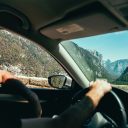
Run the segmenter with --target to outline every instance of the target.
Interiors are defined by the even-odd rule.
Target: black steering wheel
[[[118,96],[114,91],[111,91],[103,97],[95,111],[96,112],[100,112],[102,115],[109,123],[110,124],[109,127],[110,128],[110,125],[113,128],[127,128],[127,117],[124,106],[121,100]],[[73,104],[77,102],[83,98],[81,97],[85,97],[84,96],[89,90],[89,88],[86,88],[78,92],[73,96],[72,100]]]
[[[42,109],[37,95],[23,84],[21,81],[14,79],[9,79],[3,84],[2,85],[3,92],[7,92],[9,94],[16,94],[20,95],[20,96],[28,101],[31,106],[31,107],[33,111],[33,117],[41,117],[42,113]]]

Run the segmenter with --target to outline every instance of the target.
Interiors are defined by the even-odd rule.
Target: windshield
[[[89,81],[90,81],[98,79],[104,79],[114,84],[123,85],[127,85],[128,83],[128,37],[128,31],[119,31],[121,32],[116,32],[107,34],[94,36],[70,40],[71,41],[66,41],[62,42],[62,44],[67,51],[71,56],[82,71]]]

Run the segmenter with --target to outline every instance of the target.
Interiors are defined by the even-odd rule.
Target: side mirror
[[[48,76],[48,81],[51,86],[55,88],[66,88],[71,87],[72,81],[73,80],[69,77],[64,75],[54,75],[49,77]]]

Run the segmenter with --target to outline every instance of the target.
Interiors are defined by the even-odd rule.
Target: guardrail
[[[23,82],[27,87],[34,88],[51,88],[51,87],[48,83],[48,79],[46,78],[36,77],[32,77],[20,76],[16,76],[19,80]]]

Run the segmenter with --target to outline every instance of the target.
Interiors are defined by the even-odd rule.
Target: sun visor
[[[99,3],[95,3],[97,4],[92,4],[76,10],[74,12],[70,12],[68,13],[58,21],[49,25],[45,27],[40,30],[41,34],[53,39],[60,39],[65,40],[74,38],[78,38],[87,36],[96,35],[102,33],[110,32],[114,31],[119,30],[123,27],[124,27],[124,24],[112,14],[101,4]]]

